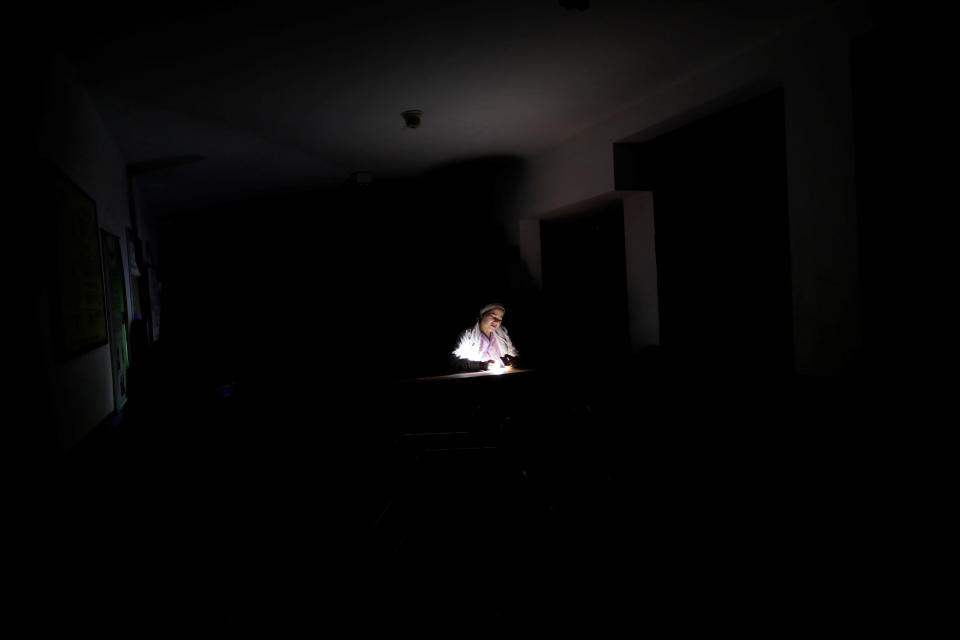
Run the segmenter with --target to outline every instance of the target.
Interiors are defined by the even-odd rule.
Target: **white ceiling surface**
[[[828,2],[812,0],[725,1],[721,2],[592,0],[587,11],[564,10],[556,0],[463,2],[376,2],[355,0],[340,8],[287,11],[280,5],[245,6],[241,3],[187,14],[160,7],[110,23],[68,53],[129,164],[168,165],[144,172],[137,178],[150,209],[160,215],[191,211],[272,190],[321,187],[341,184],[355,171],[371,171],[375,178],[405,178],[445,163],[499,153],[527,157],[551,148],[685,74],[708,66],[773,34]],[[401,111],[422,108],[424,121],[416,131],[404,127]],[[174,159],[193,156],[195,161],[179,163]]]

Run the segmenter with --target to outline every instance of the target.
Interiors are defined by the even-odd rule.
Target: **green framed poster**
[[[103,274],[101,266],[100,237],[95,201],[57,169],[51,167],[47,173],[50,214],[55,252],[55,263],[51,293],[53,321],[54,350],[58,359],[64,360],[75,357],[106,344],[108,340]]]

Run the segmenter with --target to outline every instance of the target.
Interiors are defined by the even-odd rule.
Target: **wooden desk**
[[[533,371],[532,369],[507,369],[505,370],[484,371],[472,372],[465,372],[447,375],[422,377],[414,379],[419,381],[428,380],[444,380],[479,377],[496,377],[528,372]]]

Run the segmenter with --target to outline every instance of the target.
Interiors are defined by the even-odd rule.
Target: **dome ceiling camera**
[[[422,110],[417,109],[402,111],[401,116],[403,117],[406,127],[412,129],[416,129],[420,124],[423,113]]]

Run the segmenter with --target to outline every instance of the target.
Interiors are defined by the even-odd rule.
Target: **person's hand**
[[[512,367],[509,363],[499,362],[493,360],[488,362],[488,370],[493,370],[500,373],[508,371],[512,369]]]

